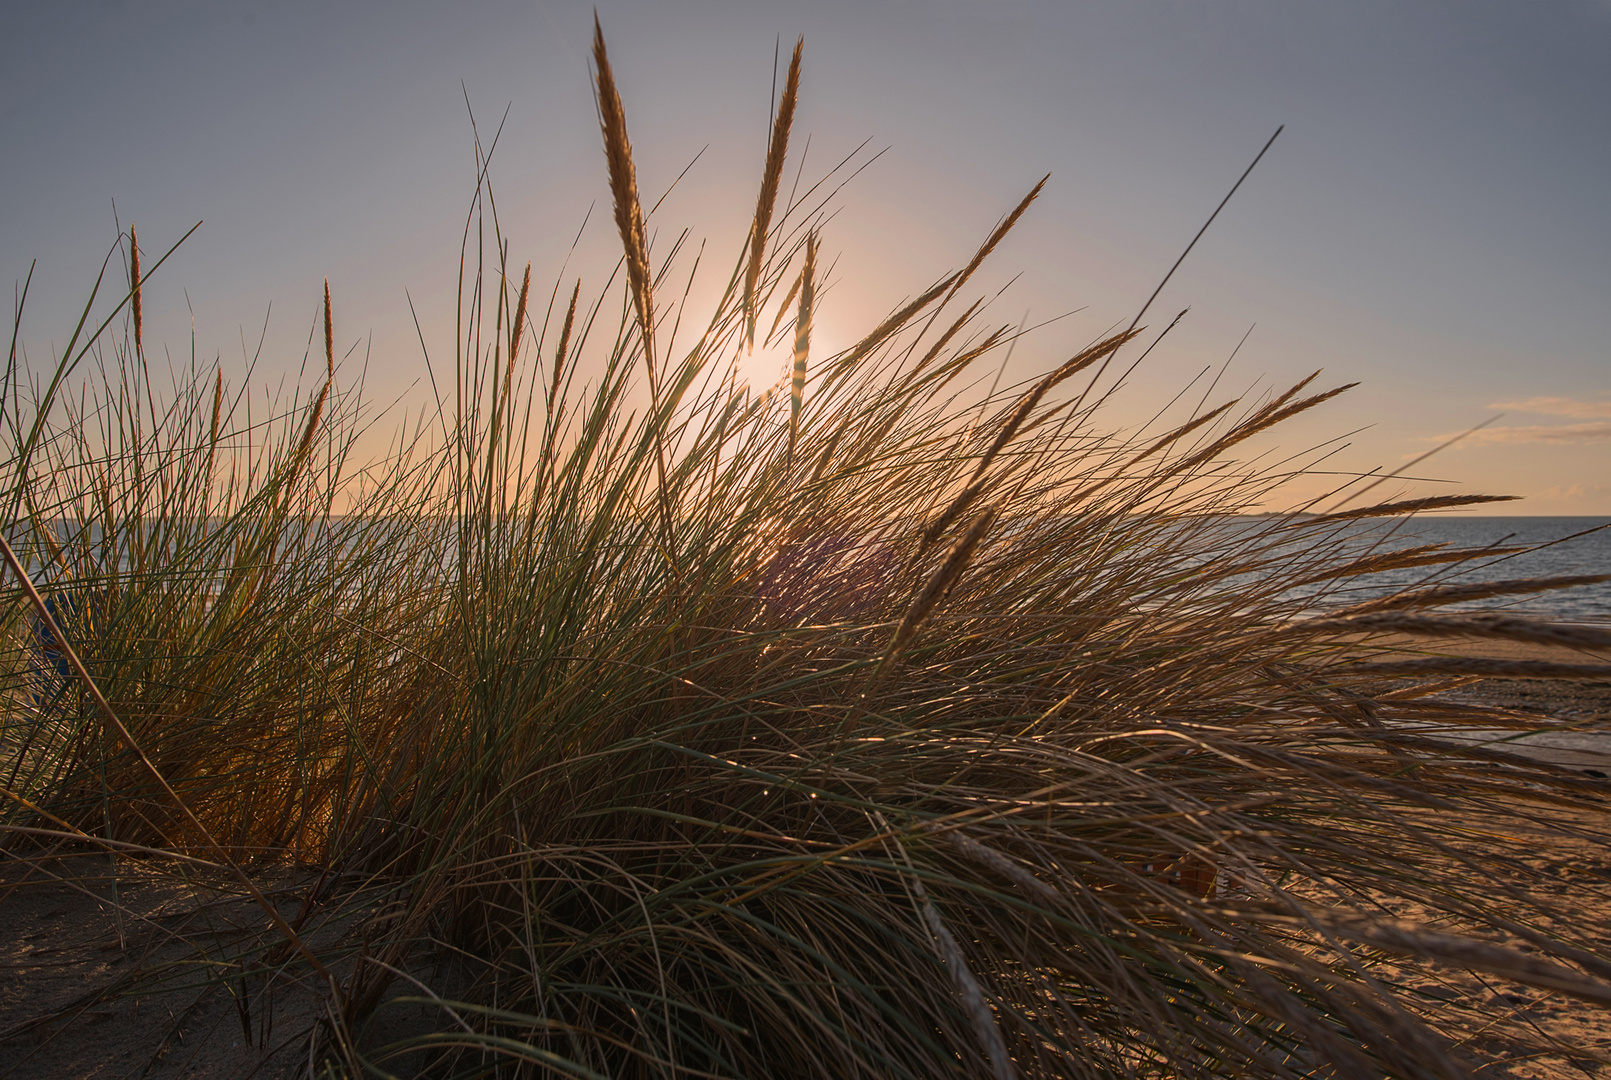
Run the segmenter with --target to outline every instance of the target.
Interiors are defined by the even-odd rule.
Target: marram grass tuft
[[[807,358],[828,214],[818,188],[778,201],[801,66],[797,49],[769,146],[755,217],[713,311],[684,312],[653,297],[668,264],[649,250],[622,104],[600,32],[594,44],[599,112],[627,279],[588,300],[581,282],[542,315],[504,265],[468,268],[456,377],[445,411],[364,463],[353,448],[373,418],[337,363],[329,286],[323,302],[327,374],[311,394],[263,412],[219,370],[187,370],[163,399],[139,365],[143,314],[134,306],[133,340],[90,318],[50,379],[6,378],[7,544],[40,584],[39,603],[7,576],[0,846],[13,863],[93,850],[227,894],[287,872],[296,883],[259,931],[194,938],[193,978],[235,996],[245,1032],[296,985],[317,1000],[294,1051],[315,1075],[723,1077],[1463,1077],[1498,1055],[1560,1050],[1546,1024],[1492,1011],[1479,987],[1513,982],[1603,1005],[1611,1001],[1611,957],[1531,857],[1537,827],[1603,835],[1601,789],[1578,774],[1436,737],[1440,723],[1537,724],[1424,696],[1495,661],[1405,659],[1368,643],[1388,631],[1539,640],[1565,631],[1434,612],[1478,592],[1442,583],[1343,611],[1351,579],[1388,566],[1456,567],[1480,553],[1382,547],[1378,522],[1436,506],[1410,499],[1324,516],[1243,517],[1285,479],[1230,456],[1243,440],[1331,397],[1299,387],[1265,402],[1209,402],[1161,435],[1110,433],[1097,362],[1139,346],[1129,333],[1070,348],[1070,359],[1024,387],[979,398],[960,389],[1012,340],[964,290],[974,272],[1041,189],[1037,184],[960,273],[944,275],[844,352]],[[788,401],[738,385],[733,368],[787,280],[767,341],[795,320]],[[79,657],[106,706],[56,660]],[[679,342],[661,323],[686,314],[699,335]],[[41,638],[46,603],[59,634]]]

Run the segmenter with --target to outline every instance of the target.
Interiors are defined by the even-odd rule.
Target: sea
[[[1356,554],[1382,554],[1398,548],[1441,543],[1459,549],[1524,547],[1532,549],[1461,563],[1415,567],[1356,577],[1342,587],[1313,585],[1287,594],[1296,599],[1315,598],[1307,613],[1314,615],[1407,588],[1532,578],[1611,574],[1611,517],[1515,517],[1424,514],[1397,520],[1365,519],[1347,528]],[[1562,589],[1439,606],[1439,612],[1503,611],[1533,618],[1570,623],[1611,624],[1611,585],[1611,581]],[[1225,518],[1232,537],[1245,531],[1261,532],[1271,524],[1268,516]],[[42,589],[48,587],[31,563],[28,568]],[[1293,542],[1296,549],[1306,546],[1301,534]],[[1204,552],[1204,562],[1218,557],[1218,553]]]
[[[1395,525],[1380,551],[1436,542],[1463,548],[1529,546],[1531,550],[1460,565],[1415,567],[1359,577],[1343,599],[1354,603],[1414,585],[1470,584],[1489,581],[1611,573],[1611,517],[1519,517],[1450,515],[1421,515]],[[1529,617],[1569,623],[1611,624],[1611,581],[1537,593],[1485,599],[1440,608],[1440,612],[1501,611]]]

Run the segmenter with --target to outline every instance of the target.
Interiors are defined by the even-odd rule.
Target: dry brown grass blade
[[[616,225],[624,250],[628,279],[653,390],[657,378],[653,342],[653,313],[652,280],[644,222],[623,106],[608,59],[601,26],[595,12],[594,58],[596,67],[599,112]]]
[[[1377,701],[1406,702],[1474,684],[1481,681],[1479,676],[1466,675],[1435,680],[1431,682],[1409,687],[1402,688],[1377,695]]]
[[[958,275],[947,295],[947,302],[955,295],[1016,224],[1040,193],[1050,178],[1048,173],[1022,198],[1020,202],[997,226]]]
[[[1611,679],[1611,665],[1579,665],[1537,661],[1504,660],[1480,658],[1439,657],[1415,660],[1373,663],[1351,664],[1335,669],[1350,676],[1380,677],[1475,676],[1487,679],[1541,679],[1575,681]]]
[[[1367,518],[1410,514],[1423,511],[1471,505],[1516,500],[1519,496],[1474,494],[1437,496],[1383,503],[1357,509],[1299,519],[1295,524],[1307,526]]]
[[[561,377],[573,327],[579,298],[580,278],[574,287],[563,323],[560,338],[554,354],[553,370],[548,408],[552,411],[559,392]]]
[[[1240,399],[1234,399],[1182,425],[1167,433],[1133,458],[1131,464],[1139,463],[1212,421],[1237,404]]]
[[[826,473],[844,435],[848,429],[846,425],[841,424],[834,431],[819,457],[807,482],[807,486],[817,483]]]
[[[968,484],[938,517],[923,530],[918,556],[932,546],[984,490],[984,474],[1000,452],[1017,433],[1033,410],[1050,390],[1064,381],[1112,353],[1142,330],[1131,330],[1108,338],[1080,352],[1044,378],[1025,394],[975,468]]]
[[[525,267],[509,343],[509,364],[511,371],[520,347],[525,327],[531,278],[531,264],[529,261]]]
[[[921,373],[942,351],[982,305],[984,301],[978,300],[972,305],[948,327],[914,367],[911,374],[913,378]]]
[[[1298,391],[1316,376],[1312,375],[1274,401],[1256,411],[1249,419],[1233,428],[1205,449],[1183,460],[1173,471],[1188,471],[1213,459],[1231,447],[1355,387],[1359,383],[1348,383],[1290,404],[1286,404]]]
[[[954,586],[971,560],[979,544],[995,521],[996,513],[995,509],[987,509],[979,514],[964,534],[953,547],[943,564],[931,577],[922,592],[904,615],[890,644],[879,664],[878,675],[882,673],[910,643],[925,622]]]
[[[798,438],[806,377],[814,299],[814,277],[817,249],[816,235],[814,231],[808,234],[804,267],[802,271],[794,348],[791,387],[788,461],[792,464]]]
[[[803,280],[803,275],[795,275],[789,290],[779,307],[777,313],[765,339],[764,344],[769,346],[776,335],[784,317],[789,313],[791,304],[797,295]]]
[[[756,293],[761,273],[765,251],[798,96],[803,41],[802,37],[797,40],[788,71],[785,86],[769,141],[762,182],[751,227],[749,258],[746,274],[744,300],[748,346],[753,349],[757,314]]]
[[[1466,969],[1482,971],[1604,1005],[1611,1005],[1611,985],[1593,980],[1573,970],[1509,948],[1467,937],[1432,931],[1421,925],[1401,920],[1378,918],[1349,918],[1327,914],[1319,921],[1333,932],[1390,952],[1420,956]]]
[[[333,378],[333,323],[331,298],[329,285],[327,277],[323,284],[323,316],[324,344],[327,360],[327,378]]]
[[[1611,575],[1591,574],[1503,580],[1434,587],[1399,593],[1356,604],[1332,613],[1334,619],[1376,612],[1433,607],[1459,602],[1541,592],[1611,581]]]
[[[1438,637],[1483,638],[1532,642],[1584,650],[1611,649],[1611,631],[1587,626],[1560,625],[1495,614],[1464,617],[1438,617],[1389,612],[1345,618],[1316,619],[1295,624],[1293,630],[1331,633],[1396,634]]]
[[[928,290],[890,316],[846,353],[843,362],[848,366],[859,362],[900,329],[917,314],[943,295],[956,278],[954,273],[939,281]]]
[[[983,492],[985,485],[984,481],[974,481],[958,494],[941,514],[932,521],[923,531],[918,550],[913,556],[914,561],[919,558],[942,537],[950,527],[972,504]]]
[[[909,879],[927,927],[933,938],[936,950],[953,981],[995,1080],[1013,1080],[1017,1076],[998,1026],[982,990],[955,937],[943,920],[928,895],[920,876],[914,874]]]
[[[324,283],[323,310],[324,341],[327,360],[327,378],[312,408],[292,460],[292,471],[300,469],[301,463],[310,450],[324,410],[333,382],[333,323],[330,291],[327,278]]]
[[[1293,584],[1301,586],[1330,581],[1337,581],[1369,574],[1419,566],[1471,561],[1474,556],[1472,551],[1464,549],[1449,550],[1445,544],[1426,544],[1364,557],[1298,580]],[[1527,549],[1519,546],[1483,548],[1480,557],[1510,555]]]

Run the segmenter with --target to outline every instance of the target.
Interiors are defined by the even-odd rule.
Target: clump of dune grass
[[[771,136],[756,212],[712,311],[665,302],[673,255],[651,252],[620,92],[600,32],[594,42],[599,114],[626,280],[591,293],[556,282],[544,309],[505,263],[466,267],[453,390],[439,413],[360,464],[353,446],[375,418],[339,363],[330,286],[322,299],[326,372],[316,391],[261,409],[219,369],[187,369],[160,395],[112,315],[74,338],[49,381],[7,378],[8,544],[40,583],[39,600],[7,578],[3,850],[14,861],[85,848],[168,867],[226,894],[286,863],[309,870],[295,906],[242,939],[197,938],[195,971],[234,996],[249,1038],[276,982],[310,981],[323,1011],[300,1051],[316,1074],[803,1077],[1464,1076],[1498,1052],[1561,1050],[1547,1029],[1445,988],[1517,983],[1611,1004],[1611,959],[1520,830],[1541,825],[1600,835],[1599,787],[1573,772],[1428,736],[1425,692],[1498,662],[1395,659],[1371,638],[1476,592],[1447,583],[1348,608],[1349,583],[1382,568],[1455,565],[1484,553],[1385,549],[1369,525],[1437,506],[1405,499],[1325,515],[1240,518],[1288,478],[1234,458],[1243,441],[1332,397],[1303,383],[1266,400],[1206,404],[1162,432],[1114,433],[1103,425],[1105,360],[1142,346],[1142,328],[1079,344],[1039,379],[978,399],[970,374],[1012,340],[964,290],[1041,189],[1037,184],[958,273],[943,275],[837,355],[812,353],[827,213],[819,189],[778,201],[803,56],[796,48]],[[750,391],[732,375],[760,323],[793,342],[776,394]],[[38,622],[47,593],[91,684],[41,665]],[[1436,633],[1540,640],[1554,631],[1451,618]],[[432,1018],[386,1043],[373,1023],[402,1008]],[[469,228],[496,222],[483,184]],[[1507,582],[1508,594],[1561,584]]]

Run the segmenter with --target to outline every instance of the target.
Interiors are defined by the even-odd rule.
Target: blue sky
[[[811,135],[808,175],[867,139],[887,153],[848,188],[824,241],[839,265],[822,326],[846,338],[967,256],[1000,215],[1045,172],[1053,175],[1043,197],[979,283],[993,289],[1023,271],[994,309],[1003,322],[1080,311],[1030,336],[1013,355],[1011,376],[1029,377],[1132,313],[1277,124],[1287,130],[1166,291],[1148,321],[1193,310],[1113,408],[1113,424],[1133,423],[1253,330],[1221,384],[1239,389],[1288,383],[1322,366],[1327,380],[1364,385],[1271,441],[1290,451],[1354,431],[1328,469],[1396,468],[1445,437],[1502,412],[1483,432],[1417,468],[1414,494],[1477,490],[1524,495],[1518,513],[1611,514],[1611,2],[1521,0],[1504,3],[1081,2],[703,2],[599,3],[646,191],[657,193],[706,148],[654,221],[667,237],[686,225],[725,254],[741,245],[764,150],[775,41],[806,35],[805,74],[795,146]],[[591,203],[608,204],[588,75],[592,4],[247,3],[145,2],[0,7],[0,272],[19,282],[39,260],[21,335],[36,366],[62,344],[120,222],[138,224],[148,257],[205,221],[147,291],[148,339],[188,359],[193,316],[197,354],[239,379],[268,318],[260,378],[296,377],[325,276],[331,280],[343,343],[367,352],[373,397],[405,395],[425,374],[404,290],[413,296],[432,352],[450,353],[455,263],[474,171],[465,91],[484,130],[509,115],[493,170],[512,259],[550,282]],[[572,267],[600,286],[614,250],[606,213],[595,213]]]

